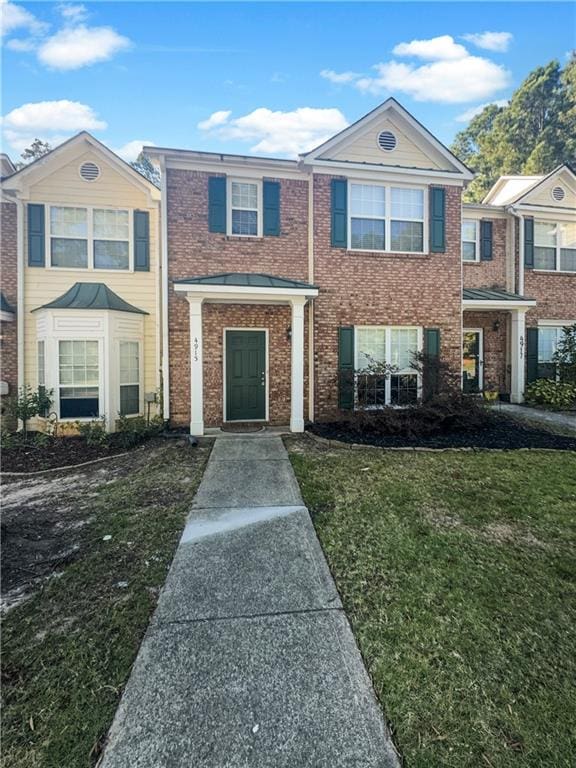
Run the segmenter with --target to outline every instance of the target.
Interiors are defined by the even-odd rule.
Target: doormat
[[[260,424],[246,423],[226,423],[221,426],[221,431],[229,433],[254,433],[258,432],[265,431],[265,426]]]

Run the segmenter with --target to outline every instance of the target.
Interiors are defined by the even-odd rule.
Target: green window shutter
[[[493,259],[493,225],[492,221],[486,220],[482,220],[480,223],[480,259],[483,261],[489,261]]]
[[[28,204],[27,208],[28,216],[28,265],[31,267],[45,267],[45,206],[42,204]]]
[[[445,188],[433,187],[430,190],[430,251],[434,253],[445,253]]]
[[[347,248],[347,180],[343,179],[333,179],[331,183],[331,243],[332,247],[343,248]]]
[[[276,181],[263,181],[263,232],[264,236],[280,236],[280,183]]]
[[[345,410],[352,410],[354,406],[354,326],[344,326],[339,328],[339,389],[338,404],[340,409]]]
[[[528,384],[538,379],[538,328],[534,327],[526,329],[526,348],[527,370],[527,382]]]
[[[226,234],[226,176],[209,177],[209,198],[208,207],[209,231],[216,233]]]
[[[424,367],[423,374],[423,390],[424,398],[426,399],[439,392],[440,380],[439,372],[440,354],[440,330],[436,328],[425,328],[423,336]]]
[[[150,247],[149,224],[149,212],[136,210],[133,215],[134,237],[134,271],[150,271]]]
[[[531,216],[524,219],[524,265],[528,268],[534,268],[534,220]]]

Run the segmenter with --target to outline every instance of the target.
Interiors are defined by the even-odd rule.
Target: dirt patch
[[[548,548],[548,545],[529,532],[516,525],[510,523],[500,522],[490,523],[484,526],[475,527],[466,523],[458,516],[437,510],[423,510],[423,517],[435,527],[451,530],[458,530],[491,543],[516,545],[532,547]]]

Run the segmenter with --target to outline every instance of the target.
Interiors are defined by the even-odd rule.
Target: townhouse
[[[291,160],[147,147],[147,153],[161,168],[162,187],[160,192],[86,133],[77,137],[3,182],[3,196],[13,196],[22,222],[18,232],[18,327],[23,341],[18,365],[20,382],[43,385],[56,392],[54,410],[60,421],[104,415],[111,430],[118,414],[142,413],[156,391],[164,418],[196,435],[229,422],[261,422],[302,431],[306,421],[338,419],[346,409],[415,403],[429,383],[413,356],[418,351],[443,361],[462,376],[462,386],[470,393],[491,390],[504,399],[522,402],[527,381],[556,374],[550,360],[563,326],[576,322],[576,177],[567,166],[542,177],[502,177],[480,205],[462,204],[462,192],[473,174],[394,99],[390,99],[320,147]],[[98,166],[98,176],[83,178],[85,164]],[[377,366],[377,375],[365,376],[361,371]]]

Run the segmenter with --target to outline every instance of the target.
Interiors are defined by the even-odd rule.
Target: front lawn
[[[568,768],[574,765],[576,746],[576,457],[574,453],[506,452],[408,453],[321,447],[309,438],[286,438],[292,462],[358,642],[406,768]]]
[[[9,609],[3,621],[2,674],[2,765],[11,768],[87,768],[95,763],[165,577],[209,453],[209,446],[191,447],[186,440],[170,441],[155,440],[127,455],[93,465],[9,481],[3,484],[2,590],[5,603]]]

